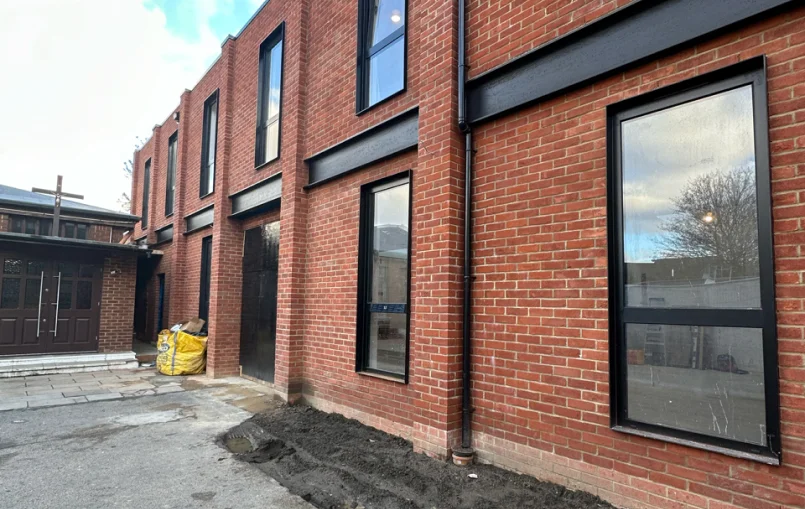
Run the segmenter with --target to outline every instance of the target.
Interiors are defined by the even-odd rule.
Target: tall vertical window
[[[359,0],[359,8],[357,90],[357,111],[360,112],[404,89],[406,72],[406,0]]]
[[[395,177],[362,187],[360,230],[358,298],[358,343],[356,364],[358,371],[383,374],[407,381],[408,334],[409,326],[409,274],[410,270],[409,249],[410,193],[409,176]]]
[[[143,182],[143,191],[141,209],[141,228],[144,229],[148,227],[148,211],[150,195],[150,181],[151,159],[148,159],[145,164]]]
[[[258,84],[258,106],[255,153],[255,166],[259,166],[275,159],[279,156],[280,136],[281,101],[283,62],[283,45],[284,25],[280,25],[260,46]]]
[[[199,304],[199,309],[198,316],[207,322],[209,319],[209,305],[210,299],[211,277],[212,249],[212,235],[202,239],[201,254],[201,268],[200,281]],[[207,326],[205,322],[205,331]]]
[[[214,191],[215,169],[217,142],[218,106],[218,90],[212,96],[205,101],[204,107],[201,163],[200,186],[200,196],[204,196]]]
[[[168,216],[172,214],[174,209],[175,184],[177,157],[177,151],[178,131],[169,138],[167,171],[166,182],[165,215]]]
[[[610,192],[610,265],[612,400],[614,429],[736,455],[750,456],[772,465],[780,462],[779,408],[766,87],[764,59],[759,58],[609,107]]]

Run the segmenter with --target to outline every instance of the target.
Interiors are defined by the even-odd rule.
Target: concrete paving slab
[[[101,394],[106,394],[110,391],[106,389],[90,389],[88,390],[77,390],[67,391],[63,392],[63,396],[66,398],[84,396],[94,395]]]
[[[108,392],[110,393],[86,395],[86,398],[88,402],[111,400],[124,398],[122,394],[117,392]]]
[[[84,402],[87,402],[86,398],[80,397],[74,397],[72,398],[62,398],[45,400],[29,401],[28,404],[28,408],[37,408],[58,406],[67,405]]]
[[[27,408],[27,401],[18,401],[16,402],[0,402],[0,411],[12,410],[21,409]]]
[[[183,392],[184,390],[182,387],[178,386],[169,386],[165,387],[158,387],[155,391],[156,394],[164,394],[178,392]]]

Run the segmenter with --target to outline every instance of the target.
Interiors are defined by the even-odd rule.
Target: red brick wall
[[[156,142],[156,129],[153,130],[152,135],[139,151],[135,151],[133,160],[131,200],[131,214],[142,217],[143,212],[142,199],[142,195],[144,191],[144,171],[146,162],[151,158],[151,168],[150,173],[151,179],[149,192],[149,196],[154,194],[154,149]],[[152,221],[152,207],[149,207],[148,227],[143,231],[141,221],[136,224],[133,233],[133,238],[138,239],[144,235],[148,231],[154,232]]]
[[[134,305],[137,261],[135,253],[109,255],[104,259],[99,338],[99,352],[116,352],[131,351],[133,336]]]
[[[231,151],[229,167],[229,184],[230,194],[247,187],[280,171],[294,172],[295,168],[294,154],[288,142],[295,137],[298,112],[295,103],[299,95],[299,57],[302,28],[301,22],[302,2],[272,2],[265,5],[234,43],[233,84],[231,99],[233,105]],[[284,56],[282,93],[280,158],[255,171],[255,148],[259,54],[260,45],[284,20],[285,34],[283,45]]]
[[[408,385],[357,374],[355,370],[358,257],[358,244],[361,185],[416,167],[416,154],[409,154],[370,168],[327,185],[312,189],[309,194],[307,231],[309,237],[304,299],[305,316],[303,361],[304,365],[305,395],[349,407],[365,413],[396,422],[400,428],[406,427],[409,436],[419,392],[424,389],[413,383]],[[410,360],[410,375],[413,380],[421,374],[420,369],[425,367],[415,349],[411,347]],[[412,278],[410,285],[412,296],[417,292],[416,279]],[[418,345],[412,322],[411,345]],[[416,264],[412,263],[411,273],[416,273]],[[420,218],[416,216],[412,219],[414,226]]]
[[[632,2],[634,0],[520,0],[513,2],[502,0],[467,0],[468,17],[467,56],[470,77],[474,77],[555,39],[612,12],[616,9]]]
[[[805,507],[805,390],[805,346],[801,262],[805,158],[805,9],[799,9],[641,66],[483,126],[476,130],[474,255],[477,279],[474,288],[474,423],[476,446],[487,459],[597,494],[617,504],[630,507],[780,508]],[[609,397],[606,196],[606,105],[764,53],[768,56],[773,193],[784,467],[774,467],[610,431]]]

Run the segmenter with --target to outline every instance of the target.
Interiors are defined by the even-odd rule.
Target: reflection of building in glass
[[[408,230],[404,225],[376,225],[374,232],[374,244],[372,266],[373,295],[372,302],[394,305],[407,305],[408,237]],[[382,370],[395,371],[404,363],[407,322],[405,313],[373,313],[372,319],[374,323],[370,330],[377,333],[370,340],[376,343],[376,349],[370,349],[370,364]]]

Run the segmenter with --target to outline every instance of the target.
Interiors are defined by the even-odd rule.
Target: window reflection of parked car
[[[719,371],[728,372],[736,374],[748,374],[748,371],[738,368],[737,364],[733,356],[728,354],[721,354],[717,356],[717,360],[716,369]]]

